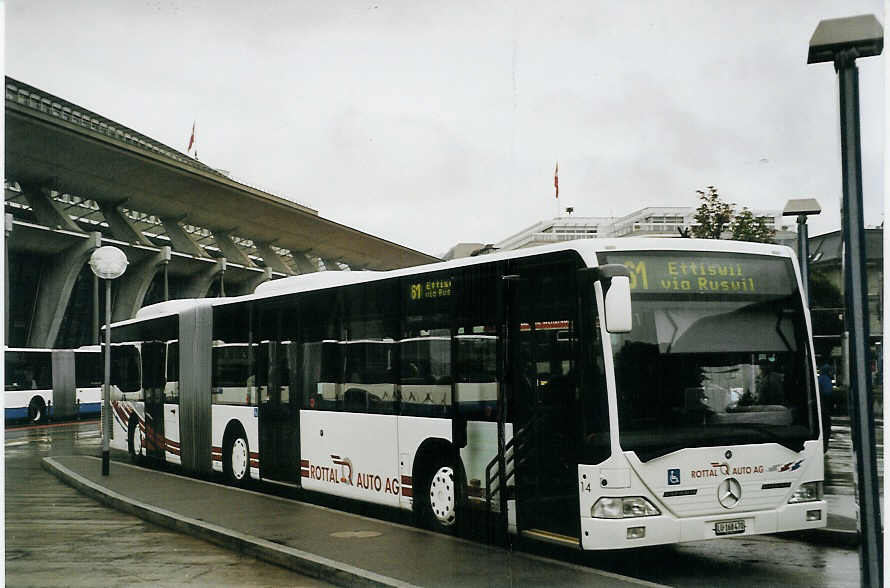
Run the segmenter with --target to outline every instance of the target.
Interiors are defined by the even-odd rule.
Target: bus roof
[[[622,251],[690,251],[757,254],[785,257],[794,257],[791,248],[782,245],[708,239],[654,238],[615,238],[611,239],[583,239],[446,261],[387,271],[325,271],[283,278],[262,284],[251,294],[234,297],[171,300],[147,306],[139,310],[134,318],[116,323],[112,326],[120,326],[147,319],[178,314],[183,310],[199,305],[219,306],[247,300],[263,299],[345,285],[370,282],[384,279],[458,268],[563,251],[576,251],[588,267],[595,267],[597,263],[597,253],[608,253]]]

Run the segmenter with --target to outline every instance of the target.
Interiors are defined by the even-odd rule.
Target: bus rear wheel
[[[422,493],[418,496],[420,521],[422,525],[432,530],[449,534],[457,534],[465,512],[465,493],[462,482],[460,466],[451,459],[442,457],[434,461],[424,479],[420,489]]]
[[[30,423],[38,423],[43,421],[45,417],[46,409],[45,405],[42,399],[38,397],[33,397],[30,402],[28,409],[28,419]]]
[[[237,485],[243,485],[249,477],[250,471],[249,447],[245,436],[240,432],[228,439],[224,453],[224,472],[229,481]]]

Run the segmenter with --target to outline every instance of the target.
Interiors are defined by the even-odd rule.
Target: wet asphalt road
[[[155,526],[103,506],[77,493],[40,468],[40,459],[48,455],[84,454],[100,456],[100,442],[95,423],[6,431],[6,580],[8,585],[123,585],[133,583],[164,585],[325,585],[282,569]],[[813,544],[783,536],[753,536],[605,553],[582,553],[535,547],[537,553],[654,582],[679,586],[859,586],[859,563],[857,550]],[[849,427],[836,422],[826,472],[826,485],[852,494],[852,468],[849,463]],[[127,458],[113,452],[113,460]]]
[[[6,431],[5,465],[5,584],[9,586],[175,586],[186,585],[209,586],[237,586],[242,585],[319,587],[329,585],[188,536],[165,529],[107,507],[81,494],[41,468],[40,460],[48,455],[101,454],[101,445],[96,422]]]

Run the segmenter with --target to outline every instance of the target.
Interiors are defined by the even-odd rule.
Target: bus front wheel
[[[224,469],[226,476],[230,482],[239,485],[244,484],[249,476],[250,468],[249,447],[246,439],[243,433],[239,432],[229,438],[224,455]]]
[[[433,530],[450,534],[456,534],[465,511],[465,494],[462,481],[460,467],[454,460],[443,457],[433,461],[420,489],[422,493],[418,496],[421,522],[424,526]]]

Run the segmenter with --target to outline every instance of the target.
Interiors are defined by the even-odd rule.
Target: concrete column
[[[263,259],[265,265],[273,271],[290,275],[294,274],[293,270],[287,266],[283,260],[272,249],[269,243],[265,243],[255,242],[256,250]]]
[[[295,263],[300,274],[313,273],[318,271],[317,264],[313,263],[305,253],[295,251],[291,251]]]
[[[149,246],[154,246],[141,232],[136,229],[128,218],[121,213],[120,206],[105,202],[104,203],[99,202],[100,210],[108,225],[111,234],[113,238],[121,241]]]
[[[82,242],[72,246],[57,255],[44,271],[39,290],[36,294],[35,313],[27,346],[49,348],[53,347],[66,311],[73,287],[80,272],[94,250],[101,245],[101,233],[93,232]]]
[[[158,270],[171,259],[171,250],[170,246],[164,246],[155,255],[148,257],[129,267],[122,277],[118,279],[119,284],[111,319],[115,322],[132,318],[141,307],[148,289]]]
[[[68,214],[64,212],[59,204],[51,198],[49,190],[33,184],[20,184],[22,191],[29,203],[36,217],[39,224],[53,228],[83,233],[82,229],[72,220]]]
[[[227,232],[215,231],[212,234],[215,241],[220,250],[227,260],[248,267],[255,267],[255,265],[246,254],[234,242]]]
[[[208,291],[214,279],[221,273],[225,271],[226,263],[226,258],[216,259],[216,263],[210,264],[203,270],[194,275],[186,286],[184,293],[184,298],[201,298],[206,297]]]
[[[240,295],[251,294],[255,291],[256,287],[263,283],[272,279],[272,269],[266,267],[262,272],[258,272],[254,277],[243,282],[236,288],[232,288],[232,291],[227,293],[230,295],[236,296]]]
[[[172,241],[174,251],[188,254],[197,257],[207,257],[203,249],[194,241],[190,235],[183,230],[176,218],[160,218],[167,236]]]
[[[4,342],[7,346],[9,343],[10,321],[10,296],[9,265],[9,238],[13,229],[13,214],[5,213],[5,236],[4,259],[4,320],[5,318]]]

